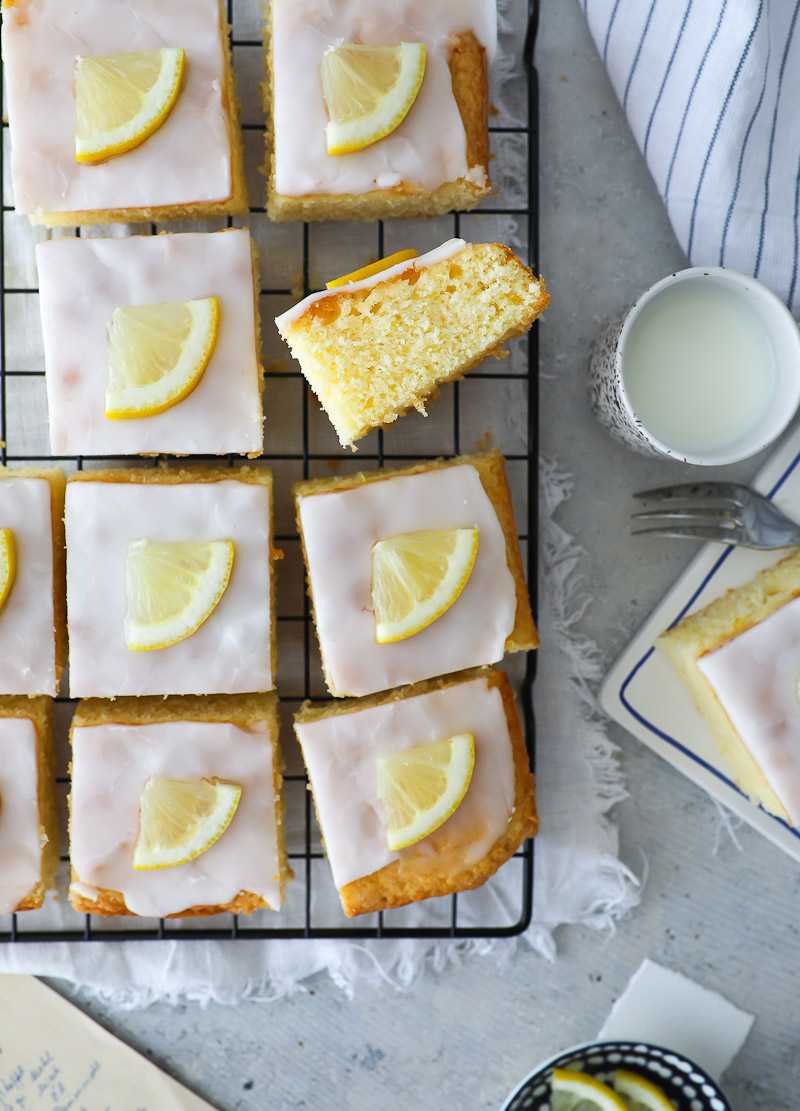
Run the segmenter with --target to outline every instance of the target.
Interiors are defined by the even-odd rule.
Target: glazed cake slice
[[[273,220],[377,219],[387,217],[431,216],[454,209],[471,209],[489,193],[488,98],[487,64],[496,51],[497,21],[495,0],[443,0],[435,4],[414,0],[272,0],[265,35],[266,62],[265,105],[268,120],[267,135],[268,212]],[[324,132],[328,119],[318,71],[324,50],[337,42],[388,45],[410,42],[426,44],[426,66],[422,85],[410,110],[396,130],[366,148],[342,155],[328,155]]]
[[[0,694],[56,695],[66,659],[66,616],[65,597],[64,504],[65,474],[60,468],[0,468],[0,529],[12,532],[16,567],[12,585],[0,610]]]
[[[71,731],[72,753],[70,812],[71,901],[76,910],[104,916],[133,914],[154,917],[187,917],[228,912],[249,914],[260,908],[281,909],[285,884],[292,878],[284,844],[282,777],[283,762],[278,740],[277,698],[273,695],[250,695],[238,697],[90,700],[78,704]],[[241,787],[241,795],[231,822],[209,849],[181,864],[146,870],[133,868],[133,853],[140,826],[140,798],[151,777],[189,782],[216,780]]]
[[[505,653],[534,648],[539,644],[523,572],[504,460],[498,453],[423,464],[399,470],[387,470],[302,482],[294,487],[298,520],[326,683],[333,696],[364,695],[468,668],[498,662]],[[409,533],[478,527],[477,554],[465,586],[452,605],[424,629],[394,643],[377,643],[372,597],[372,549],[377,541]]]
[[[263,371],[260,364],[254,252],[249,233],[241,228],[213,233],[187,233],[114,239],[65,237],[39,243],[36,247],[48,398],[51,450],[57,455],[190,454],[259,454],[263,447],[262,406]],[[105,415],[105,397],[109,379],[109,328],[115,309],[180,302],[213,297],[218,300],[219,318],[214,345],[199,382],[188,395],[164,411],[141,417],[110,419]]]
[[[43,904],[45,892],[53,883],[59,862],[58,836],[52,727],[52,699],[46,698],[1,697],[0,702],[0,915],[38,908]]]
[[[59,0],[3,0],[3,50],[11,143],[11,174],[16,210],[47,226],[203,218],[248,213],[237,99],[221,0],[117,0],[69,5]],[[139,146],[95,164],[76,161],[75,58],[105,56],[163,47],[183,48],[186,60],[182,85],[170,114]]]
[[[800,657],[800,550],[676,624],[657,639],[656,646],[666,654],[687,687],[740,788],[751,799],[793,826],[800,826],[800,703],[798,699],[798,661]]]
[[[469,244],[454,238],[431,252],[349,285],[311,295],[276,319],[277,326],[330,419],[343,446],[349,446],[375,428],[386,426],[411,408],[425,413],[425,405],[441,384],[457,379],[488,356],[503,357],[502,344],[526,332],[550,301],[544,286],[508,247],[498,244]]]
[[[295,719],[295,731],[303,751],[326,851],[345,914],[350,916],[406,905],[410,902],[479,887],[538,829],[533,781],[513,692],[503,671],[484,670],[419,685],[386,695],[331,705],[304,703]],[[393,852],[386,847],[386,812],[377,792],[377,758],[469,732],[475,743],[475,764],[467,791],[454,813],[436,830],[413,845]]]
[[[73,697],[112,697],[123,695],[247,693],[272,690],[276,656],[273,593],[272,500],[271,472],[265,467],[196,467],[81,471],[69,477],[66,495],[67,581],[70,692]],[[159,544],[231,542],[234,554],[229,579],[212,611],[193,632],[163,647],[129,649],[126,632],[131,545],[144,540]]]

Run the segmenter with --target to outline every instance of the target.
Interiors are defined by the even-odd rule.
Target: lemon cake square
[[[47,226],[182,219],[247,213],[247,200],[237,99],[221,0],[98,0],[71,5],[58,0],[3,0],[3,49],[11,147],[11,174],[16,210]],[[99,142],[76,143],[86,131]],[[96,115],[98,104],[107,114]]]
[[[66,658],[65,565],[63,517],[65,476],[61,468],[0,468],[0,694],[56,695]]]
[[[42,905],[46,889],[52,885],[59,863],[58,835],[52,727],[52,699],[43,696],[35,698],[0,697],[0,913],[4,914],[36,908]]]
[[[505,653],[534,648],[539,644],[523,573],[511,499],[502,456],[494,453],[423,464],[400,470],[385,470],[298,483],[294,488],[298,520],[326,683],[333,696],[360,696],[476,666],[498,662]]]
[[[262,389],[263,372],[259,364],[255,264],[249,231],[231,229],[213,233],[186,233],[116,239],[64,237],[40,243],[36,247],[48,398],[51,450],[57,455],[198,454],[259,454],[263,448]]]
[[[265,35],[265,103],[268,119],[267,136],[268,214],[275,220],[371,219],[439,214],[454,209],[471,209],[489,193],[488,94],[487,64],[496,52],[497,20],[495,0],[442,0],[434,4],[413,0],[272,0]],[[329,146],[325,129],[339,117],[354,134],[335,136]],[[364,46],[401,48],[393,51],[357,55]],[[334,114],[330,118],[324,89],[327,79],[321,68],[331,75],[327,93]],[[361,95],[354,100],[349,91],[356,87]]]
[[[513,692],[504,672],[488,669],[430,682],[386,695],[335,704],[304,703],[295,719],[295,731],[301,746],[329,862],[346,916],[402,906],[410,902],[478,887],[497,871],[538,828],[533,781]],[[422,763],[446,768],[447,789],[432,792],[424,776],[398,779],[404,773],[385,759],[399,756],[407,769],[421,746],[438,746],[420,753]],[[398,808],[393,803],[395,784],[414,805]],[[452,755],[463,744],[467,755],[463,762]],[[396,850],[388,845],[408,842]]]
[[[248,914],[260,908],[281,909],[285,884],[293,877],[286,856],[283,820],[282,774],[283,762],[279,743],[276,695],[87,700],[79,703],[71,729],[72,752],[70,814],[71,903],[80,911],[106,916],[134,914],[151,917],[184,917],[230,912]]]
[[[276,653],[273,594],[272,475],[266,467],[197,467],[83,471],[70,476],[66,492],[67,588],[70,693],[74,697],[265,692],[272,689]]]
[[[798,699],[798,660],[800,656],[800,550],[757,574],[751,581],[731,590],[696,613],[692,613],[657,638],[656,645],[668,657],[691,694],[740,789],[754,801],[793,826],[800,826],[800,703]]]
[[[342,445],[348,447],[373,429],[387,425],[412,408],[422,412],[442,384],[459,378],[489,355],[504,357],[503,343],[526,332],[550,301],[544,285],[506,246],[497,243],[473,244],[454,238],[422,256],[405,260],[360,280],[310,295],[276,319],[276,324],[331,421]]]

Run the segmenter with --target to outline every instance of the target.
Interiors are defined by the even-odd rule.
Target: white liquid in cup
[[[770,407],[776,383],[775,353],[763,323],[743,292],[716,286],[712,280],[681,281],[661,291],[642,308],[628,332],[623,361],[623,382],[630,404],[645,429],[669,448],[684,455],[701,456],[731,448],[751,434],[764,419]]]

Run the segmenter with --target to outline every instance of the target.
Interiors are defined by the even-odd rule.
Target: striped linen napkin
[[[778,294],[798,316],[800,304],[800,0],[579,0],[596,44],[647,164],[665,203],[676,236],[693,265],[723,265],[754,276]]]

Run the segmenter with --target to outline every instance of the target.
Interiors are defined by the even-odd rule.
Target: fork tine
[[[706,505],[697,505],[671,509],[657,509],[631,514],[631,518],[635,520],[652,520],[656,519],[677,520],[701,520],[726,522],[732,527],[739,523],[730,508]]]
[[[727,545],[734,545],[741,542],[739,529],[726,531],[716,526],[688,525],[686,526],[657,526],[648,528],[632,530],[630,535],[655,535],[667,538],[684,538],[718,542]]]
[[[640,499],[660,500],[665,502],[690,498],[709,498],[732,499],[738,504],[749,493],[748,489],[740,484],[728,482],[715,482],[708,481],[668,486],[637,492],[633,496]]]

